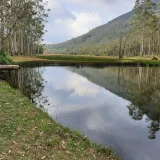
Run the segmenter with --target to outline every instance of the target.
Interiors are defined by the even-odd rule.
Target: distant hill
[[[65,42],[57,44],[54,44],[46,45],[47,50],[56,52],[65,53],[68,51],[68,53],[71,49],[78,48],[84,46],[98,44],[104,44],[111,40],[115,39],[115,38],[119,37],[120,33],[123,32],[127,32],[129,21],[133,14],[133,12],[131,11],[114,19],[106,24],[105,24],[94,29],[83,35]],[[160,0],[154,0],[155,2],[159,2]]]
[[[109,22],[108,23],[98,27],[83,35],[65,42],[57,44],[54,44],[46,45],[47,50],[49,50],[63,52],[67,51],[67,49],[76,48],[78,48],[84,45],[89,45],[101,43],[105,43],[111,39],[116,38],[120,33],[120,31],[124,30],[124,32],[127,28],[129,20],[133,14],[132,12],[129,12]]]

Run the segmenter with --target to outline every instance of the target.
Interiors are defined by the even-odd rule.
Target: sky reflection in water
[[[47,99],[48,103],[44,107],[52,118],[64,125],[72,129],[80,131],[92,140],[101,144],[106,145],[113,146],[119,155],[125,160],[158,160],[160,153],[159,154],[160,148],[160,133],[157,131],[156,139],[152,140],[148,139],[148,128],[147,126],[151,123],[146,121],[147,117],[148,116],[144,115],[142,120],[138,121],[133,120],[129,113],[127,106],[131,104],[131,102],[122,98],[106,89],[95,84],[91,82],[86,78],[74,72],[70,71],[70,68],[64,67],[45,67],[40,69],[44,71],[41,73],[44,80],[44,89],[42,93]]]

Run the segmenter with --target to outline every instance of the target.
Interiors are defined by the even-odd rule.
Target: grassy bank
[[[27,64],[29,61],[31,65],[34,64],[39,64],[43,65],[47,64],[54,65],[85,65],[89,66],[108,65],[131,65],[135,66],[139,65],[146,66],[160,66],[160,60],[153,60],[150,58],[146,58],[134,57],[130,58],[118,59],[118,57],[104,57],[86,56],[82,56],[64,55],[39,55],[41,56],[29,57],[13,57],[13,61],[19,64]]]
[[[29,61],[31,65],[39,64],[42,65],[48,64],[53,65],[85,65],[89,66],[108,65],[131,65],[138,66],[136,65],[149,66],[160,66],[160,60],[151,60],[151,58],[146,58],[134,57],[130,58],[118,59],[118,57],[104,57],[86,56],[82,56],[64,55],[39,55],[41,56],[27,57],[13,57],[13,61],[19,64],[27,64]]]
[[[43,159],[50,160],[60,160],[58,159],[67,160],[73,159],[84,160],[95,160],[93,159],[102,160],[116,160],[120,159],[113,155],[112,149],[105,149],[100,146],[90,142],[86,137],[82,136],[78,133],[63,127],[50,119],[47,114],[43,112],[37,108],[31,103],[29,99],[24,96],[20,91],[11,87],[4,81],[0,81],[0,160],[39,160]]]

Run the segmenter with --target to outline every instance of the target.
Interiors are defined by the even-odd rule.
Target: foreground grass
[[[82,56],[64,55],[39,55],[41,56],[27,57],[13,57],[13,61],[19,64],[24,64],[29,62],[35,64],[37,63],[42,64],[50,64],[69,65],[135,65],[154,66],[159,66],[160,64],[160,60],[155,61],[150,58],[146,58],[134,57],[130,58],[118,59],[118,57],[113,57],[107,56],[109,57],[104,57],[98,56],[100,57],[92,56]]]
[[[90,142],[86,137],[82,136],[78,132],[73,132],[67,128],[65,128],[50,119],[47,114],[43,112],[37,108],[31,103],[29,99],[22,95],[19,90],[17,90],[11,87],[4,81],[0,81],[0,160],[39,160],[43,159],[50,160],[86,160],[95,160],[93,159],[102,160],[119,160],[113,153],[111,149],[105,149],[100,146]]]

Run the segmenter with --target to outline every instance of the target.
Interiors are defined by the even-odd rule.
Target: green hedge
[[[3,50],[0,50],[0,65],[6,65],[13,64],[12,60],[7,56]]]

